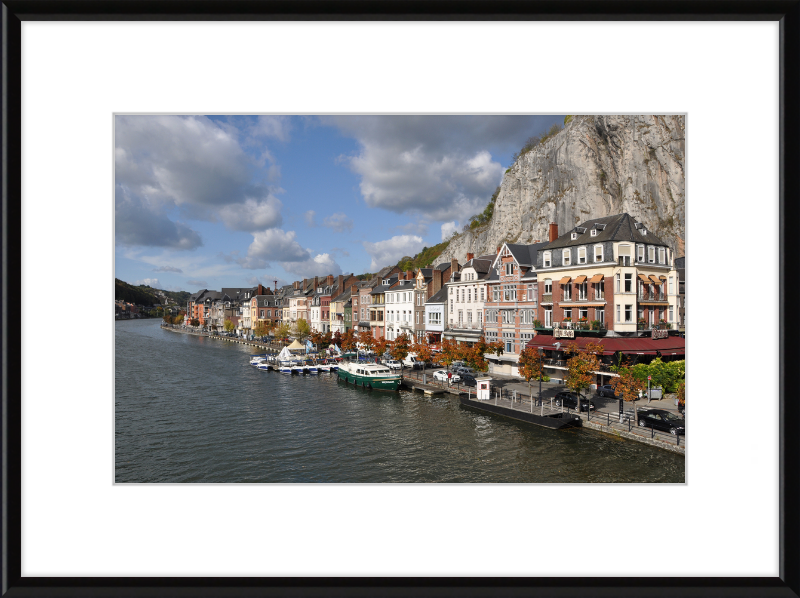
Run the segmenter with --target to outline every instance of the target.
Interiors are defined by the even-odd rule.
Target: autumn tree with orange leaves
[[[450,364],[459,358],[460,350],[457,342],[452,339],[443,339],[441,343],[441,357],[440,361],[449,369]]]
[[[405,334],[401,334],[398,338],[391,342],[391,346],[388,348],[393,359],[397,360],[402,362],[408,355],[410,348],[410,338]]]
[[[519,365],[518,369],[519,373],[529,384],[529,395],[532,395],[532,379],[540,380],[543,375],[543,363],[541,353],[536,349],[531,347],[527,347],[521,351],[519,358]]]
[[[433,360],[433,352],[431,346],[424,340],[415,339],[412,348],[413,351],[416,355],[417,360],[423,362],[423,373],[424,375],[426,364]]]
[[[373,339],[374,344],[373,346],[373,350],[378,357],[382,358],[385,353],[390,346],[391,345],[391,341],[384,337],[378,337],[377,339]]]
[[[348,329],[341,337],[341,343],[340,348],[345,352],[351,352],[355,350],[357,341],[356,334],[353,329]],[[326,333],[329,335],[331,333]]]
[[[603,345],[598,343],[588,343],[584,349],[580,348],[577,343],[573,342],[568,344],[564,351],[568,355],[573,355],[567,362],[567,369],[566,386],[576,392],[580,395],[582,391],[587,389],[596,380],[596,371],[598,371],[600,366],[600,358],[604,349]]]
[[[359,331],[357,338],[363,349],[367,351],[371,351],[375,344],[375,340],[370,330],[365,330],[360,332]]]
[[[645,388],[645,384],[635,376],[632,369],[626,366],[621,366],[618,371],[619,376],[613,379],[611,385],[616,395],[622,397],[625,401],[633,403],[635,424],[638,425],[638,415],[636,411],[635,401],[640,398],[640,394]]]

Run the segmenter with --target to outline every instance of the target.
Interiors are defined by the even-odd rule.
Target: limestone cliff
[[[548,223],[557,222],[561,235],[585,220],[626,212],[645,225],[674,249],[676,257],[684,256],[685,222],[685,116],[638,115],[634,116],[575,116],[560,133],[520,157],[505,173],[491,220],[483,226],[458,234],[436,262],[444,262],[454,257],[463,265],[467,253],[478,255],[493,253],[502,242],[527,243],[548,240]]]

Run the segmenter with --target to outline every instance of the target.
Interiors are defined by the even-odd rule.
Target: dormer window
[[[594,246],[594,261],[595,263],[599,263],[604,261],[603,250],[603,245],[599,244]]]
[[[585,264],[586,262],[586,247],[579,247],[578,250],[578,263],[581,264]]]
[[[576,227],[576,230],[578,234],[583,234],[585,233],[587,229],[584,227]]]
[[[665,253],[665,248],[659,248],[658,253],[659,257],[658,259],[658,263],[663,264],[667,263],[666,262]]]
[[[577,239],[578,233],[574,232],[572,232],[571,235],[571,239],[573,240]]]
[[[506,263],[505,266],[505,275],[510,276],[514,274],[514,264],[512,263]]]
[[[648,262],[651,263],[655,263],[655,247],[651,246],[648,246]]]
[[[592,230],[591,228],[590,236],[594,237],[597,236],[597,230],[598,229],[594,228]]]
[[[564,249],[562,252],[562,265],[566,266],[571,265],[571,253],[570,249]]]
[[[543,253],[543,267],[547,268],[551,267],[551,253],[550,251],[546,251],[544,252]]]

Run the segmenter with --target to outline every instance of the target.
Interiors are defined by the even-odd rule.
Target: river
[[[162,330],[158,319],[115,321],[115,482],[287,483],[468,482],[544,483],[549,482],[685,482],[684,456],[586,429],[552,430],[462,409],[454,395],[430,396],[408,391],[386,392],[360,390],[339,382],[335,374],[291,376],[254,369],[248,362],[253,347]]]

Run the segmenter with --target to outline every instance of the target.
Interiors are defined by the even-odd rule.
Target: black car
[[[477,382],[475,376],[472,374],[464,372],[458,374],[461,378],[461,384],[468,386],[477,386]]]
[[[593,410],[597,408],[594,401],[581,396],[574,392],[566,391],[561,391],[556,394],[554,400],[555,406],[562,406],[581,411]],[[580,409],[577,408],[578,404],[580,404]]]
[[[668,432],[674,435],[681,435],[685,434],[685,419],[667,410],[656,409],[638,410],[638,418],[639,426],[644,427],[652,427],[656,429]]]
[[[614,388],[610,385],[603,385],[597,387],[596,394],[601,397],[619,398],[615,395]]]

